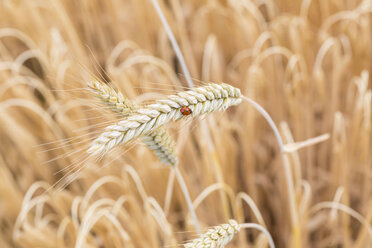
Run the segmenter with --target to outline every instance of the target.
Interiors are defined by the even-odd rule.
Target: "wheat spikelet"
[[[241,95],[240,90],[230,85],[222,83],[223,84],[211,84],[191,90],[172,95],[165,99],[156,101],[157,102],[140,109],[136,110],[125,119],[117,123],[106,128],[106,131],[93,141],[87,153],[96,154],[105,153],[120,144],[124,144],[139,136],[146,135],[150,133],[172,120],[178,120],[192,116],[196,116],[226,109],[231,106],[241,103]],[[184,106],[188,106],[192,111],[192,115],[186,116],[182,115],[180,109]]]
[[[108,105],[112,111],[119,113],[120,117],[124,117],[140,107],[132,103],[119,91],[114,90],[113,88],[106,84],[97,80],[94,80],[87,85],[94,91],[98,98],[100,98],[104,104]],[[164,129],[160,127],[151,133],[146,136],[142,137],[143,142],[151,149],[161,162],[165,163],[165,164],[174,166],[178,164],[178,159],[176,153],[175,144],[171,137]]]
[[[123,95],[120,91],[115,91],[113,88],[106,84],[97,80],[92,80],[88,85],[95,93],[98,98],[105,104],[110,107],[110,111],[111,110],[118,113],[122,116],[125,116],[132,112],[137,107],[133,104],[126,98]]]
[[[176,153],[175,144],[173,140],[163,128],[158,128],[158,129],[154,131],[154,133],[142,137],[142,141],[151,149],[158,158],[159,160],[165,164],[175,166],[178,164],[178,159]]]
[[[231,219],[228,224],[223,224],[219,226],[216,226],[210,229],[205,233],[203,234],[198,238],[184,245],[185,248],[222,248],[226,246],[226,244],[230,242],[234,236],[234,235],[240,231],[240,226],[235,220]]]

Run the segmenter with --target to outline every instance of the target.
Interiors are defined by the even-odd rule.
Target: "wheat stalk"
[[[90,154],[102,154],[110,150],[120,144],[124,144],[139,136],[147,135],[172,120],[178,120],[192,116],[196,116],[226,109],[231,106],[241,103],[241,94],[239,89],[227,84],[211,84],[205,86],[196,88],[192,90],[177,93],[155,103],[134,111],[128,117],[114,125],[107,127],[105,132],[100,135],[91,145],[87,152]],[[192,110],[192,114],[188,116],[182,115],[180,110],[183,106],[187,106]]]
[[[237,232],[238,233],[240,230],[240,226],[235,220],[231,219],[228,224],[223,224],[219,226],[216,226],[210,229],[205,233],[203,234],[198,238],[184,245],[185,248],[222,248],[226,246],[226,244],[230,242]]]
[[[110,107],[110,110],[117,113],[122,117],[126,117],[135,110],[140,108],[135,104],[131,103],[127,98],[125,98],[121,92],[114,89],[107,84],[104,83],[97,80],[92,80],[88,85],[94,92],[99,99],[105,104]],[[161,162],[168,165],[176,166],[178,162],[174,141],[170,136],[164,129],[160,127],[147,135],[142,137],[143,142],[151,149]]]

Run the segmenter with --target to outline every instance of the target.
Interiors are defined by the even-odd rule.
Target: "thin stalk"
[[[167,187],[165,200],[164,207],[164,212],[166,216],[168,215],[170,207],[170,205],[172,197],[174,183],[175,175],[175,170],[171,170],[169,175]]]
[[[222,170],[220,162],[218,156],[218,154],[212,141],[210,131],[208,127],[206,122],[202,122],[201,127],[203,131],[206,135],[206,141],[208,149],[209,156],[214,164],[213,169],[217,182],[221,184],[224,184],[224,179]],[[219,192],[222,201],[222,205],[224,212],[225,217],[227,220],[231,218],[230,214],[229,205],[226,193],[222,191]]]
[[[262,226],[258,224],[254,223],[245,223],[243,224],[239,224],[241,228],[248,229],[250,228],[257,229],[264,233],[268,240],[270,248],[275,248],[275,245],[273,240],[269,232]]]
[[[151,0],[154,7],[161,21],[169,39],[179,62],[182,70],[184,74],[188,87],[193,88],[194,86],[191,76],[184,59],[181,51],[176,40],[170,27],[157,1],[158,0]]]
[[[294,190],[294,186],[292,174],[290,165],[289,160],[285,151],[284,143],[280,135],[279,131],[274,122],[268,113],[257,103],[251,99],[243,95],[242,98],[252,105],[266,120],[272,129],[275,135],[280,148],[281,155],[283,163],[285,174],[289,199],[290,211],[291,216],[292,230],[294,237],[294,247],[301,247],[301,232],[299,224],[298,215],[296,206],[296,202]]]
[[[172,167],[175,173],[180,186],[183,193],[191,215],[193,219],[194,225],[197,233],[200,234],[201,234],[201,232],[198,220],[196,214],[195,210],[193,207],[192,201],[190,196],[186,185],[182,175],[178,167]]]

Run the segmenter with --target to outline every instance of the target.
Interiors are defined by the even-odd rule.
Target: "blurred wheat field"
[[[293,183],[292,188],[295,198],[291,200],[280,151],[272,131],[263,118],[246,101],[221,113],[215,113],[200,119],[166,125],[176,142],[179,165],[191,195],[203,232],[209,227],[225,223],[232,218],[241,223],[258,223],[267,229],[273,237],[276,247],[343,247],[372,248],[372,93],[371,89],[372,55],[372,0],[306,0],[300,1],[278,0],[187,0],[158,0],[176,37],[196,86],[206,82],[225,82],[239,88],[243,94],[261,104],[279,127],[284,141],[289,145],[328,133],[329,139],[288,153]],[[138,105],[186,89],[187,83],[171,45],[150,0],[63,0],[0,0],[0,247],[179,247],[197,236],[181,190],[175,182],[169,209],[164,204],[171,170],[163,164],[140,142],[121,147],[99,159],[83,160],[87,146],[108,125],[117,121],[117,116],[103,107],[86,87],[92,76],[107,82]],[[226,247],[269,247],[264,234],[254,230],[242,230]],[[75,170],[77,166],[85,166],[82,174],[64,189],[46,191],[64,176]]]

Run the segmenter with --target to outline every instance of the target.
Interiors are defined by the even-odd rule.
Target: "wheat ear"
[[[226,246],[226,244],[230,242],[235,235],[236,234],[240,231],[240,226],[236,221],[231,219],[228,224],[223,224],[219,226],[216,226],[210,229],[205,233],[203,234],[198,238],[184,245],[185,248],[222,248]]]
[[[200,235],[200,237],[189,242],[183,245],[186,248],[222,248],[226,246],[241,229],[255,229],[261,231],[266,237],[270,248],[275,248],[274,242],[269,232],[262,226],[258,224],[254,223],[248,223],[238,224],[235,220],[231,219],[228,224],[223,224],[219,226],[216,226],[210,229],[204,234]]]
[[[97,97],[113,111],[117,113],[122,117],[126,117],[135,110],[140,108],[137,105],[132,103],[126,98],[123,95],[120,91],[117,91],[108,85],[104,83],[97,80],[89,82],[88,86],[93,90]],[[175,147],[175,143],[168,133],[162,128],[158,128],[151,133],[146,136],[142,137],[143,142],[151,149],[161,162],[165,164],[175,166],[178,164],[178,160]]]
[[[240,90],[230,85],[222,83],[223,84],[211,84],[191,90],[172,95],[165,99],[156,101],[155,103],[136,110],[123,120],[114,125],[107,127],[105,132],[100,135],[91,145],[87,152],[91,154],[103,154],[120,144],[124,144],[139,136],[147,135],[172,120],[178,120],[192,116],[196,116],[212,112],[226,109],[231,106],[241,103],[241,95]],[[187,106],[192,110],[192,114],[188,116],[182,115],[180,110],[183,106]]]

